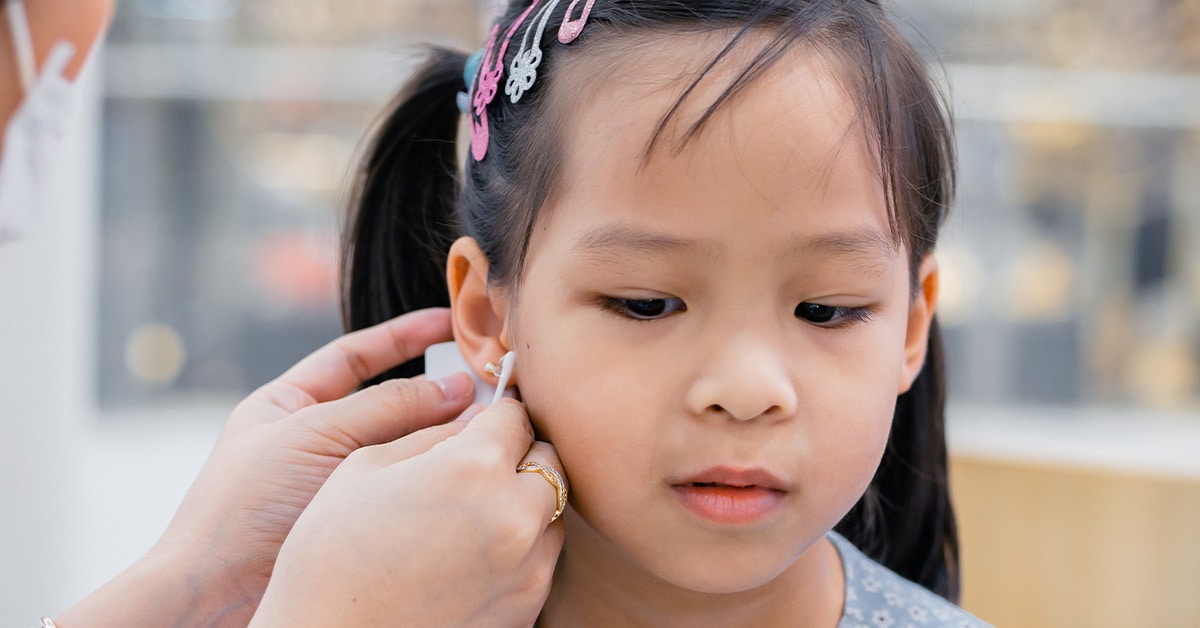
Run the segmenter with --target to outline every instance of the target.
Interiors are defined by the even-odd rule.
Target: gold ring
[[[516,473],[529,472],[537,472],[555,488],[557,496],[557,507],[549,523],[554,523],[562,514],[567,504],[568,486],[564,477],[555,469],[537,462],[529,461],[520,464],[516,469]]]

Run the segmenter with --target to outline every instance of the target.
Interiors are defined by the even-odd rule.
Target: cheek
[[[805,421],[812,449],[805,450],[816,463],[808,469],[819,480],[816,485],[830,488],[828,499],[840,502],[839,510],[848,510],[867,487],[883,455],[891,429],[903,359],[905,320],[893,316],[875,322],[869,333],[863,333],[851,344],[811,362],[806,362],[799,378],[803,390],[799,421]]]
[[[612,341],[604,341],[568,314],[546,315],[539,321],[535,313],[519,318],[521,326],[514,330],[514,344],[518,346],[520,390],[539,439],[553,444],[572,487],[571,503],[590,520],[599,516],[598,510],[616,517],[621,510],[612,504],[602,507],[600,503],[617,496],[610,490],[613,482],[627,486],[652,475],[652,462],[663,440],[655,430],[664,427],[653,418],[665,416],[665,408],[661,408],[668,383],[647,379],[652,369],[642,361],[630,362],[628,350],[618,349]]]
[[[825,412],[818,416],[800,417],[805,423],[805,433],[797,453],[801,474],[807,481],[808,490],[813,491],[814,503],[824,504],[813,511],[825,514],[822,524],[832,528],[863,494],[874,476],[882,459],[890,433],[895,399],[878,395],[876,391],[831,391],[822,400],[812,400],[813,405],[820,405]]]
[[[614,484],[629,487],[636,480],[649,474],[645,457],[654,446],[654,440],[637,431],[646,428],[645,422],[636,420],[625,401],[629,398],[613,389],[614,379],[571,376],[561,376],[560,372],[542,371],[538,380],[531,385],[529,395],[522,392],[538,438],[553,445],[571,487],[570,502],[574,510],[594,525],[621,519],[627,514],[612,488]]]
[[[879,410],[880,405],[890,405],[894,400],[903,373],[906,320],[894,315],[872,322],[863,330],[849,330],[846,340],[839,339],[827,345],[817,345],[813,347],[814,354],[796,362],[798,385],[803,397],[829,405],[847,408],[862,408],[854,413],[856,417]]]
[[[628,371],[621,368],[621,355],[608,343],[603,342],[563,317],[553,320],[532,314],[520,317],[521,324],[514,329],[514,345],[518,346],[519,374],[521,394],[540,437],[568,450],[575,441],[582,438],[607,440],[618,436],[629,428],[621,424],[622,414],[616,411],[614,404],[625,402],[632,395],[640,394],[647,388],[627,385]]]

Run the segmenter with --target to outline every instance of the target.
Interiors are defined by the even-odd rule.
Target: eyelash
[[[688,310],[682,300],[675,298],[630,299],[611,297],[602,297],[599,302],[604,309],[636,321],[653,321]],[[795,317],[822,328],[831,329],[846,328],[871,320],[873,313],[868,307],[841,307],[805,302],[798,305],[794,311]],[[649,314],[644,311],[653,310]]]
[[[686,311],[686,305],[678,298],[629,299],[610,297],[602,297],[599,304],[607,310],[636,321],[653,321],[680,312]],[[636,312],[637,305],[644,306],[648,304],[662,304],[663,311],[647,315]],[[667,309],[668,303],[676,303],[679,305],[673,309]]]
[[[846,307],[828,306],[815,303],[805,302],[798,305],[794,312],[795,317],[817,326],[829,329],[847,328],[871,320],[874,314],[868,307]],[[805,316],[804,313],[817,314],[814,318],[821,318],[825,320],[814,320]]]

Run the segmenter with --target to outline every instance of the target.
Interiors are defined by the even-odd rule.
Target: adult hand
[[[414,313],[334,340],[243,400],[231,414],[210,456],[161,540],[132,568],[58,618],[60,628],[96,625],[247,625],[267,585],[280,548],[296,520],[332,472],[351,453],[363,447],[388,442],[458,416],[473,399],[473,382],[467,374],[454,374],[438,383],[422,380],[393,380],[359,391],[363,381],[421,354],[429,345],[452,338],[447,310],[428,310]],[[342,513],[346,525],[354,519],[350,509]]]
[[[403,625],[408,626],[533,626],[545,601],[565,535],[561,521],[548,524],[558,503],[556,489],[538,473],[515,473],[516,466],[524,460],[562,468],[551,446],[535,440],[522,404],[506,398],[466,422],[437,426],[392,443],[361,449],[350,456],[332,475],[303,514],[281,550],[274,575],[251,626]]]

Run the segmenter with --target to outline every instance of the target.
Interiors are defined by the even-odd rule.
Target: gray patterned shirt
[[[845,573],[845,604],[838,628],[982,628],[988,625],[949,602],[918,585],[907,580],[868,558],[847,540],[831,531],[828,536],[839,552]]]

